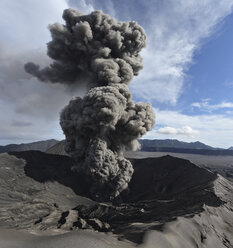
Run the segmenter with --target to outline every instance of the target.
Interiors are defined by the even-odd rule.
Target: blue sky
[[[47,25],[56,22],[62,22],[62,10],[69,7],[77,8],[84,14],[99,9],[121,21],[135,20],[144,28],[147,34],[147,46],[142,53],[144,68],[136,78],[132,81],[130,86],[135,101],[147,101],[152,103],[156,114],[156,125],[153,131],[148,133],[144,138],[157,139],[177,139],[190,142],[198,140],[212,146],[226,148],[233,145],[233,16],[232,12],[233,0],[208,0],[204,1],[186,0],[152,0],[145,1],[139,0],[22,0],[1,0],[0,5],[0,14],[1,18],[0,27],[1,34],[0,47],[0,60],[1,64],[0,73],[0,144],[27,142],[50,138],[63,139],[63,135],[59,125],[59,113],[72,96],[79,93],[66,91],[62,85],[51,85],[42,83],[26,74],[23,70],[24,63],[28,61],[35,61],[43,66],[49,63],[46,53],[46,42],[50,41],[50,36]]]
[[[190,87],[183,96],[184,101],[189,101],[197,102],[201,99],[209,99],[210,104],[217,104],[223,101],[227,101],[231,102],[233,99],[232,91],[233,81],[233,56],[233,34],[232,30],[233,18],[232,14],[227,17],[216,31],[196,53],[193,59],[194,64],[190,67],[187,73],[190,77]]]

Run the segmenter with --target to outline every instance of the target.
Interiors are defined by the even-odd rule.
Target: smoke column
[[[134,104],[128,86],[134,75],[137,75],[142,68],[142,59],[139,53],[146,44],[146,36],[143,29],[135,22],[119,22],[100,11],[95,11],[88,15],[82,15],[79,11],[72,9],[65,9],[63,15],[65,25],[57,23],[49,26],[52,38],[48,45],[47,55],[54,60],[50,66],[41,69],[38,65],[30,62],[25,65],[25,70],[42,81],[52,83],[61,83],[69,86],[74,85],[78,87],[85,85],[87,93],[83,98],[77,97],[72,99],[68,105],[62,111],[60,117],[60,124],[66,137],[65,151],[75,160],[74,170],[85,175],[91,182],[90,190],[93,197],[98,197],[98,194],[104,194],[100,198],[113,198],[119,195],[128,185],[133,173],[133,167],[129,160],[123,157],[124,148],[137,149],[139,145],[137,139],[153,128],[155,117],[152,107],[149,103],[138,103]]]

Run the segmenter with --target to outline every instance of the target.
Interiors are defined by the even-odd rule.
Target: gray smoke
[[[111,84],[122,83],[128,84],[132,80],[133,75],[137,75],[142,66],[142,59],[138,52],[145,46],[146,36],[142,28],[135,22],[118,22],[99,11],[92,12],[90,15],[83,15],[78,11],[71,9],[66,9],[63,14],[66,25],[56,23],[48,27],[51,33],[52,39],[48,44],[48,56],[55,61],[50,66],[40,69],[40,66],[30,62],[25,65],[25,70],[42,81],[46,82],[70,84],[77,84],[81,83],[83,78],[88,79],[88,87],[99,86],[103,86]]]
[[[138,149],[137,139],[153,128],[155,117],[152,107],[149,103],[133,103],[131,94],[127,85],[142,67],[142,59],[139,53],[146,43],[146,36],[142,28],[135,22],[118,22],[99,11],[93,12],[89,15],[82,15],[79,11],[68,9],[62,14],[66,24],[62,25],[57,23],[49,27],[52,37],[52,41],[48,43],[48,54],[54,61],[50,66],[42,69],[37,65],[31,62],[25,65],[25,70],[43,82],[62,83],[66,85],[83,85],[84,81],[89,92],[82,98],[76,97],[61,111],[60,123],[66,137],[66,152],[71,155],[75,162],[74,170],[84,174],[90,181],[92,185],[90,190],[93,196],[104,192],[104,197],[116,197],[122,190],[126,189],[133,173],[132,163],[123,157],[123,152],[126,148],[131,149]]]

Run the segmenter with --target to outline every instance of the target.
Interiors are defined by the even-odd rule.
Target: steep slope
[[[0,153],[7,152],[16,151],[20,151],[37,150],[42,151],[44,152],[50,148],[50,147],[55,145],[58,141],[53,139],[49,139],[51,140],[40,141],[31,143],[16,144],[12,144],[4,146],[0,146]]]
[[[52,214],[56,217],[56,213],[60,211],[65,211],[76,206],[78,204],[94,204],[91,200],[82,197],[75,194],[72,189],[52,180],[48,180],[42,183],[38,180],[34,180],[33,178],[26,176],[25,171],[26,161],[4,153],[0,154],[0,227],[2,226],[15,229],[28,229],[32,228],[35,222],[42,217]],[[35,152],[28,152],[28,154],[38,153],[34,151]],[[61,163],[64,163],[64,160],[60,159]],[[42,163],[41,166],[45,166],[47,165]],[[37,152],[42,154],[41,152]],[[42,175],[43,171],[41,171]]]
[[[69,155],[65,152],[64,148],[65,144],[65,140],[63,140],[59,142],[50,147],[46,152],[50,154],[65,155]]]
[[[178,217],[177,220],[164,224],[163,232],[157,232],[155,231],[148,234],[145,240],[146,246],[152,248],[155,243],[157,248],[173,247],[174,248],[186,247],[215,248],[229,248],[233,247],[233,232],[232,234],[233,226],[233,188],[232,184],[220,175],[214,183],[214,193],[225,203],[218,207],[213,207],[206,205],[202,206],[204,211],[199,214],[195,214],[192,218]]]
[[[193,154],[183,153],[161,152],[153,152],[133,151],[129,151],[125,153],[125,156],[129,158],[134,158],[141,159],[139,158],[159,157],[167,155],[174,156],[174,157],[186,159],[197,165],[201,167],[209,170],[215,173],[217,173],[221,175],[227,179],[233,182],[233,156],[226,156],[212,155],[208,156],[208,155]]]

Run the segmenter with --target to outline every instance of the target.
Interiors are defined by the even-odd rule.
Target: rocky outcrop
[[[80,229],[89,229],[101,232],[106,232],[110,231],[110,226],[108,223],[98,220],[100,219],[94,218],[90,218],[86,217],[84,218],[80,217],[79,212],[77,209],[74,209],[63,212],[59,211],[55,211],[53,212],[49,215],[41,218],[37,220],[34,224],[35,224],[34,228],[41,230],[45,230],[53,228],[62,229],[60,230],[68,231]]]

